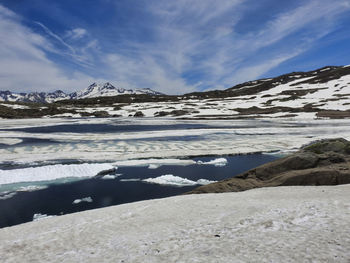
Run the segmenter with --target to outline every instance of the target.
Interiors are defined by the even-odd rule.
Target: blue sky
[[[69,92],[85,88],[93,82],[110,82],[116,86],[126,88],[149,88],[169,94],[175,94],[212,89],[225,89],[242,82],[265,77],[271,77],[294,71],[306,71],[329,65],[350,65],[350,0],[295,0],[291,1],[269,0],[175,0],[59,0],[0,0],[0,90],[23,91],[51,91],[59,89]]]

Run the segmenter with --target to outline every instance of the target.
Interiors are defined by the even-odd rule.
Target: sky
[[[350,65],[350,0],[259,0],[88,0],[0,0],[0,89],[20,92],[61,90],[71,92],[83,89],[94,82],[100,83],[109,82],[119,88],[149,88],[168,94],[181,94],[190,92],[229,88],[242,82],[275,76],[296,71],[308,71],[330,65]]]

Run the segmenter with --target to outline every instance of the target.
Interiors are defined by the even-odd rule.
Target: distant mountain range
[[[103,117],[178,117],[184,119],[230,119],[253,118],[350,118],[350,65],[348,66],[329,66],[307,72],[294,72],[271,78],[249,81],[224,90],[214,90],[203,92],[194,92],[182,95],[166,95],[147,89],[128,90],[116,88],[108,83],[101,85],[93,84],[81,91],[67,94],[61,91],[50,93],[12,93],[8,91],[0,92],[0,118],[23,118],[47,116],[64,117],[84,117],[88,116]],[[30,103],[23,105],[15,102],[28,102],[32,101],[45,103],[59,101],[46,106]],[[116,96],[122,94],[128,94],[125,96]]]
[[[0,91],[0,101],[21,102],[30,102],[49,103],[62,100],[72,100],[99,97],[115,96],[129,94],[139,94],[158,95],[162,95],[162,93],[154,91],[150,89],[131,89],[117,88],[108,82],[104,84],[98,84],[94,83],[85,89],[77,92],[70,93],[68,94],[60,90],[48,93],[44,92],[18,93],[13,92],[9,91]]]

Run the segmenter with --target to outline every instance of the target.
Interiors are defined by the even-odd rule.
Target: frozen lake
[[[17,165],[32,165],[48,163],[60,163],[64,160],[78,160],[82,162],[99,162],[145,158],[167,158],[193,156],[240,154],[259,152],[286,151],[294,150],[305,144],[318,139],[339,137],[350,138],[350,120],[314,120],[310,119],[292,120],[285,119],[267,120],[238,120],[184,121],[169,119],[106,119],[88,118],[86,119],[52,119],[0,120],[0,162],[2,169],[13,162]]]
[[[169,119],[101,119],[97,118],[75,119],[48,119],[16,120],[0,120],[0,208],[2,212],[0,225],[4,226],[16,224],[32,220],[34,214],[57,215],[129,202],[181,194],[201,185],[231,177],[237,174],[279,157],[280,155],[297,149],[303,145],[319,139],[342,137],[350,140],[350,120],[290,120],[286,119],[266,120],[235,120],[185,121]],[[103,176],[94,177],[103,171]]]

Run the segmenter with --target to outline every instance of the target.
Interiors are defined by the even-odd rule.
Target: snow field
[[[319,262],[349,262],[350,256],[350,219],[350,185],[340,185],[338,186],[309,186],[265,188],[236,193],[210,194],[182,196],[139,202],[55,217],[7,228],[0,229],[0,262],[19,262],[24,259],[31,262],[178,262],[302,262],[306,261]]]

